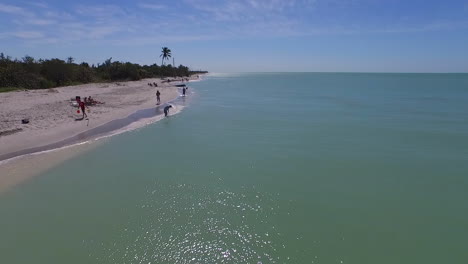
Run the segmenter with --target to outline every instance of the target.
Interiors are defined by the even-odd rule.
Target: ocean
[[[142,128],[100,140],[102,144],[0,195],[0,263],[142,263],[354,263],[358,264],[431,263],[468,263],[468,74],[291,73],[245,73],[241,74],[211,74],[202,81],[191,83],[185,108],[179,113]]]

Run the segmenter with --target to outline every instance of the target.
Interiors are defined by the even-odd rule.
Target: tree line
[[[124,81],[133,81],[148,78],[179,77],[187,77],[193,74],[206,73],[201,71],[191,71],[188,67],[181,65],[175,68],[171,65],[140,65],[135,63],[115,61],[110,58],[101,63],[89,65],[85,62],[77,64],[72,57],[62,60],[57,58],[44,60],[42,59],[37,60],[30,56],[26,56],[21,59],[13,59],[9,56],[0,53],[0,87],[32,89],[42,89],[95,82]]]

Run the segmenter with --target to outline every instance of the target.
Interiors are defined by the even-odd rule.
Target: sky
[[[132,1],[116,0],[111,1],[21,0],[0,0],[0,52],[18,59],[28,55],[38,59],[74,57],[76,62],[101,63],[107,59],[147,64],[160,63],[161,48],[166,46],[171,49],[176,65],[183,64],[194,70],[206,70],[213,72],[468,72],[468,0],[268,0],[136,0]]]

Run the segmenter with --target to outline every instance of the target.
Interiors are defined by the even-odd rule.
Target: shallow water
[[[268,73],[213,75],[202,82],[192,83],[192,101],[181,113],[144,128],[106,139],[105,144],[57,167],[5,193],[0,194],[0,263],[464,263],[468,261],[468,192],[468,74],[401,74]]]

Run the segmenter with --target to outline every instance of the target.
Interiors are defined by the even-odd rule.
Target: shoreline
[[[150,124],[161,120],[163,118],[156,118],[158,117],[162,117],[163,113],[163,107],[169,104],[185,107],[185,97],[178,96],[172,100],[166,102],[155,107],[137,110],[137,111],[127,116],[127,117],[115,119],[79,133],[68,138],[44,145],[23,149],[0,155],[0,166],[11,160],[27,155],[34,154],[40,154],[40,153],[77,145],[100,139],[101,138],[119,134],[118,131],[124,129],[122,132],[133,130],[133,129],[126,130],[126,128],[139,121],[145,121],[154,118],[158,119],[146,124]],[[169,114],[174,115],[175,113]]]
[[[162,106],[179,98],[179,85],[186,82],[176,81],[169,83],[153,79],[146,79],[138,81],[107,84],[97,83],[75,86],[62,87],[51,90],[18,91],[0,94],[0,132],[4,132],[0,136],[0,161],[5,161],[15,157],[83,142],[118,129],[144,118],[150,118],[162,113]],[[70,105],[70,94],[83,94],[84,93],[100,100],[104,100],[105,104],[88,107],[88,114],[89,120],[80,120],[81,114],[74,114],[77,108]],[[39,117],[32,118],[30,124],[20,124],[21,118],[35,115]],[[155,90],[161,91],[161,103],[156,105]],[[159,87],[148,87],[148,82],[157,83]],[[57,98],[47,98],[57,94],[64,94]],[[28,100],[19,107],[17,101]],[[197,76],[191,76],[189,80],[197,80]],[[17,122],[13,124],[7,123],[12,119]],[[7,133],[13,130],[17,133]],[[31,103],[31,108],[26,104]]]
[[[0,195],[14,187],[25,182],[30,179],[73,158],[83,154],[100,145],[97,145],[101,143],[97,141],[87,142],[80,143],[46,151],[33,153],[15,157],[8,160],[0,161]]]
[[[29,149],[23,150],[28,152],[22,153],[6,159],[0,160],[0,194],[19,184],[31,178],[59,165],[68,160],[83,154],[95,148],[105,140],[120,134],[133,131],[155,123],[164,119],[163,113],[159,113],[151,117],[144,117],[133,121],[119,128],[96,134],[94,136],[80,139],[80,135],[70,138],[70,142],[67,142],[62,145],[58,142],[29,151]],[[179,104],[170,116],[180,113],[184,106]],[[180,97],[179,97],[168,103],[176,103]],[[130,116],[125,118],[113,121],[123,120],[130,118]],[[153,110],[155,109],[143,109],[138,111]],[[107,126],[110,122],[101,126]],[[77,140],[72,143],[71,140]]]
[[[16,149],[12,151],[6,152],[3,146],[7,146],[7,140],[9,140],[9,144],[15,148],[17,140],[21,140],[21,136],[36,135],[33,133],[19,133],[0,136],[0,144],[2,148],[0,152],[0,194],[21,183],[82,153],[98,146],[100,140],[147,126],[163,119],[163,105],[172,104],[176,108],[170,111],[170,115],[174,115],[180,112],[185,106],[186,101],[190,100],[190,98],[182,97],[179,92],[180,85],[187,82],[175,81],[160,87],[159,82],[157,87],[160,91],[166,88],[165,92],[172,96],[162,97],[159,105],[155,105],[155,87],[149,92],[152,96],[143,103],[136,107],[131,105],[123,112],[129,113],[123,117],[117,114],[109,115],[114,119],[102,118],[105,122],[101,122],[88,127],[77,133],[67,137],[55,137],[56,141],[33,145],[29,147]],[[190,81],[198,81],[202,80],[201,76],[198,78],[191,76]],[[136,82],[148,82],[148,78],[146,80]],[[70,87],[65,87],[65,89],[70,89]],[[189,94],[193,92],[190,89]],[[146,90],[143,95],[147,94]]]

